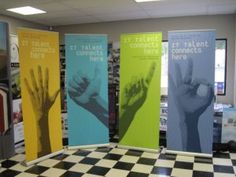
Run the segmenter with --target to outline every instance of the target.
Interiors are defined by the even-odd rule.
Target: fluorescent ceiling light
[[[40,14],[45,13],[47,12],[42,10],[29,6],[23,6],[25,7],[21,7],[8,9],[6,10],[9,11],[13,12],[23,15],[27,15]]]
[[[162,1],[160,0],[134,0],[139,3],[143,2],[147,2],[158,1]]]

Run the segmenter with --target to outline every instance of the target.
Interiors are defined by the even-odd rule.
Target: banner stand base
[[[194,156],[203,157],[207,157],[212,158],[212,154],[201,153],[187,152],[181,151],[177,151],[171,150],[163,149],[164,153],[175,154],[186,156]]]
[[[106,144],[100,144],[88,145],[74,146],[68,146],[67,148],[68,150],[83,149],[87,149],[101,147],[106,147],[111,145],[108,143]]]
[[[34,164],[50,158],[57,155],[64,153],[64,148],[63,150],[57,151],[52,153],[39,158],[32,161],[26,162],[27,161],[22,162],[22,165],[26,166],[30,166]]]
[[[144,148],[131,146],[119,145],[116,147],[123,149],[125,149],[137,150],[153,153],[159,153],[160,151],[160,149],[154,149]]]

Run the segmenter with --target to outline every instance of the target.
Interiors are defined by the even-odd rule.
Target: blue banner
[[[68,118],[68,130],[69,146],[80,146],[104,144],[109,143],[108,118],[108,84],[107,49],[107,35],[95,35],[69,34],[65,36],[66,52],[66,87],[68,95],[67,96]]]
[[[215,49],[215,31],[207,30],[205,31],[184,31],[168,32],[168,38],[169,44],[168,48],[169,60],[168,70],[169,74],[168,98],[168,109],[167,132],[167,150],[181,151],[210,154],[212,153],[213,133],[213,114],[214,84]]]

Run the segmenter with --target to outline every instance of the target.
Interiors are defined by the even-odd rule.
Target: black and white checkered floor
[[[236,171],[236,153],[214,153],[213,158],[190,157],[160,153],[157,154],[131,150],[127,150],[116,148],[116,144],[112,143],[109,148],[105,147],[101,148],[81,150],[66,150],[64,154],[51,158],[29,167],[22,166],[21,163],[25,158],[24,153],[19,153],[15,156],[7,160],[1,162],[2,166],[0,169],[0,177],[60,177],[81,177],[79,176],[88,177],[104,176],[111,177],[126,177],[124,176],[133,177],[170,177],[168,176],[178,177],[235,177]]]

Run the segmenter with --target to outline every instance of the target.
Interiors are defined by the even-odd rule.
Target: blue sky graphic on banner
[[[168,36],[169,46],[169,77],[168,100],[167,140],[167,149],[170,150],[212,154],[213,130],[213,108],[214,86],[215,41],[215,31],[205,30],[207,31],[183,31],[169,32]]]
[[[66,49],[66,81],[67,95],[68,119],[68,128],[69,146],[90,145],[109,143],[108,130],[108,82],[107,59],[107,35],[93,35],[67,34],[65,39]]]

